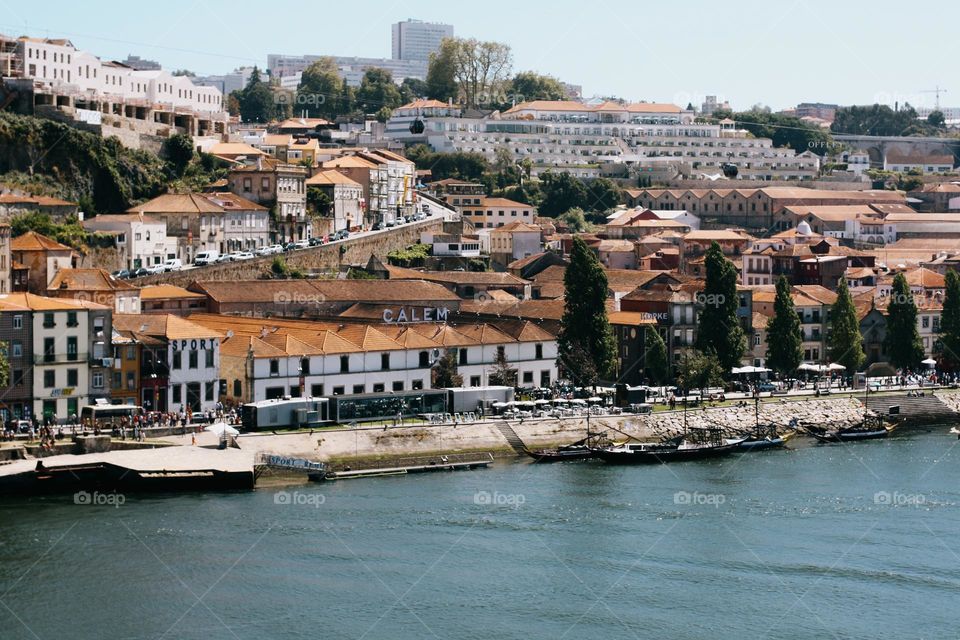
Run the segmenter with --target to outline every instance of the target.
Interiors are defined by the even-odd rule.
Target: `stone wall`
[[[365,265],[372,254],[385,261],[387,253],[414,244],[419,240],[421,232],[430,231],[437,232],[442,229],[442,219],[434,218],[363,236],[350,238],[341,242],[282,254],[288,267],[306,272],[338,272],[341,266],[356,265]],[[140,284],[168,283],[184,287],[195,281],[225,281],[258,279],[268,273],[275,256],[265,256],[241,262],[224,263],[200,268],[146,277],[136,280]],[[341,245],[346,249],[341,259],[340,252]]]

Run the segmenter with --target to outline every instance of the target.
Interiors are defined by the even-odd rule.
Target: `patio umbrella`
[[[923,365],[924,364],[930,367],[936,366],[937,362],[936,360],[931,358],[928,358],[921,361]]]
[[[231,436],[235,436],[239,435],[239,431],[225,423],[219,422],[207,426],[203,429],[205,431],[214,433],[221,437],[225,434]]]
[[[846,367],[837,363],[831,363],[827,366],[827,370],[834,371],[846,370]]]

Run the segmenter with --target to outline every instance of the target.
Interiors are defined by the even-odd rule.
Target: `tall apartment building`
[[[451,38],[454,34],[454,29],[452,25],[439,23],[432,23],[411,19],[405,21],[392,24],[392,58],[396,60],[415,60],[428,61],[430,53],[437,51],[443,38]]]

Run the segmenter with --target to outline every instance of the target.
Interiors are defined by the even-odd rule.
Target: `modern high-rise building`
[[[396,60],[412,60],[427,61],[431,52],[437,51],[443,38],[454,36],[454,29],[452,25],[437,23],[430,23],[412,19],[392,24],[392,58]]]

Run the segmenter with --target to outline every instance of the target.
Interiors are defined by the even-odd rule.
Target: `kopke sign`
[[[448,319],[449,309],[444,307],[438,307],[434,308],[430,307],[415,307],[405,308],[401,307],[397,309],[384,309],[382,317],[385,323],[406,323],[429,322],[443,322]]]

